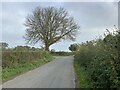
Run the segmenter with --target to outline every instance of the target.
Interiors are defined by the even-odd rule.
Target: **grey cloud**
[[[116,11],[114,6],[111,5],[114,3],[106,3],[90,2],[85,3],[87,2],[82,2],[80,3],[66,3],[66,8],[68,8],[68,10],[71,10],[73,15],[78,22],[80,22],[80,24],[84,24],[84,26],[89,28],[94,27],[100,27],[112,25],[117,24],[117,9]],[[70,7],[73,6],[75,7]]]

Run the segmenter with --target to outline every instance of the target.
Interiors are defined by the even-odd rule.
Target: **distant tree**
[[[8,44],[4,42],[1,42],[0,45],[1,50],[2,49],[6,49],[8,46]]]
[[[23,46],[23,48],[30,50],[32,48],[28,46]]]
[[[33,51],[37,49],[34,47],[31,48]]]
[[[31,47],[27,46],[18,46],[13,49],[19,51],[31,50]]]
[[[69,48],[69,50],[73,51],[77,51],[78,47],[79,47],[78,44],[71,44]]]
[[[23,46],[17,46],[13,49],[15,50],[19,50],[18,51],[24,50]]]
[[[43,8],[37,7],[33,12],[32,14],[27,16],[25,24],[26,28],[27,27],[25,36],[24,37],[27,42],[28,43],[32,44],[33,43],[35,44],[40,41],[44,44],[46,52],[47,51],[49,51],[49,49],[50,45],[51,45],[62,39],[66,39],[75,40],[75,36],[77,31],[79,28],[79,27],[74,21],[73,17],[70,17],[68,13],[64,8],[61,8],[57,9],[59,8],[49,7]]]
[[[55,49],[51,49],[51,52],[55,52]]]

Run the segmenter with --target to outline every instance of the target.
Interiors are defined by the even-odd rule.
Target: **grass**
[[[4,82],[13,78],[28,71],[36,68],[39,67],[44,64],[51,61],[52,59],[53,61],[53,57],[48,57],[41,59],[37,59],[33,61],[30,63],[20,64],[20,65],[16,67],[6,68],[2,70],[2,78],[3,82]]]
[[[89,80],[89,75],[85,70],[84,68],[79,65],[76,61],[74,61],[74,65],[76,76],[76,88],[91,88],[91,86]]]

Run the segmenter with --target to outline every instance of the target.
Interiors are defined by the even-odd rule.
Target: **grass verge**
[[[35,68],[39,67],[44,64],[53,60],[55,58],[51,56],[49,57],[48,57],[41,59],[37,59],[29,63],[21,64],[20,65],[16,67],[6,68],[2,70],[2,81],[4,84],[4,82],[13,78],[28,71],[31,70],[35,69]]]
[[[81,64],[79,64],[75,61],[74,60],[74,65],[76,77],[76,88],[90,88],[90,84],[88,75],[89,75],[85,70],[84,68],[79,65]]]

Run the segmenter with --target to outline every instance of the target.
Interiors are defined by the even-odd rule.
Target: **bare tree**
[[[70,17],[67,11],[63,8],[57,8],[59,9],[52,7],[43,8],[37,7],[33,12],[32,14],[28,15],[26,19],[25,26],[27,27],[26,30],[25,41],[26,39],[27,43],[34,43],[34,44],[40,41],[42,41],[42,42],[45,46],[45,50],[48,51],[49,51],[49,46],[53,44],[62,39],[66,39],[75,40],[75,36],[77,31],[79,28],[79,26],[74,22],[73,17]]]

